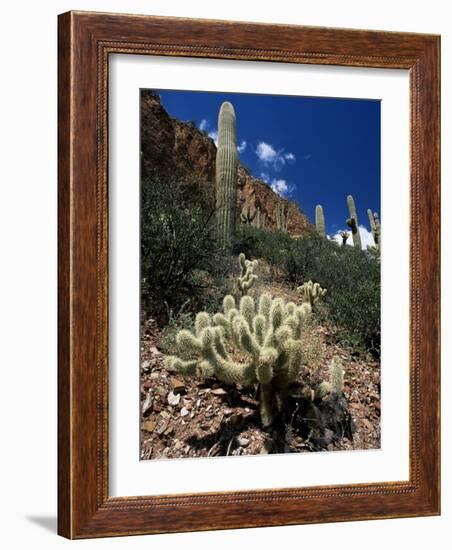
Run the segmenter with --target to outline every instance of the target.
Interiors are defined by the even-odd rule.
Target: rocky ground
[[[328,365],[333,355],[340,356],[345,372],[345,387],[344,391],[347,408],[352,418],[353,435],[345,430],[343,436],[338,439],[328,436],[329,429],[321,441],[315,438],[312,431],[304,433],[297,428],[296,423],[304,409],[296,399],[292,400],[292,412],[280,426],[267,430],[261,427],[253,388],[239,388],[222,384],[215,380],[200,380],[184,377],[168,371],[164,365],[164,356],[160,348],[161,336],[157,326],[151,319],[144,324],[142,339],[141,365],[141,460],[153,459],[249,455],[269,453],[375,449],[380,447],[380,370],[377,362],[357,360],[338,346],[326,344],[326,328],[315,327],[323,351],[318,356],[319,363],[315,364],[315,349],[313,353],[313,368],[300,374],[306,385],[313,387],[328,376]],[[278,288],[272,288],[272,295],[280,293]]]

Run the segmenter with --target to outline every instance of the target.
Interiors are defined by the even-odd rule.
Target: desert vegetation
[[[354,197],[344,195],[344,218],[351,232],[344,231],[339,244],[326,234],[324,213],[321,204],[315,209],[315,223],[297,236],[289,232],[291,209],[285,200],[277,200],[273,213],[255,201],[239,201],[239,186],[235,112],[231,103],[224,102],[219,112],[214,195],[199,181],[146,174],[141,186],[141,371],[141,459],[378,448],[380,443],[380,225],[377,213],[368,211],[375,246],[362,250]],[[345,246],[351,236],[354,246]]]

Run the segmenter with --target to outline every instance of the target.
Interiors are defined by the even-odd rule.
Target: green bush
[[[275,267],[280,267],[283,265],[288,252],[293,244],[293,240],[290,235],[281,231],[269,231],[261,229],[248,225],[242,225],[237,232],[233,249],[234,254],[244,253],[247,258],[262,258]]]
[[[284,261],[283,271],[288,282],[294,285],[299,285],[308,280],[315,281],[328,290],[324,300],[326,308],[320,308],[318,313],[324,322],[330,320],[337,330],[336,334],[341,342],[352,347],[356,351],[369,351],[376,355],[380,354],[380,265],[378,257],[371,251],[362,251],[350,246],[341,246],[317,235],[306,235],[294,241]]]
[[[196,311],[206,306],[206,302],[213,302],[212,307],[216,307],[221,300],[229,259],[219,248],[215,239],[213,222],[214,208],[207,192],[200,186],[169,181],[145,179],[141,186],[141,292],[142,310],[145,314],[153,316],[161,324],[166,322],[184,306],[184,311]]]

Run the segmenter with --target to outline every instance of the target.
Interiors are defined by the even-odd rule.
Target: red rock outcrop
[[[197,182],[208,186],[215,191],[215,169],[216,147],[214,141],[196,127],[194,123],[180,121],[170,117],[162,105],[159,96],[150,91],[143,91],[141,97],[141,164],[142,178],[151,177],[169,177],[188,182]],[[295,202],[283,198],[274,192],[267,183],[251,175],[243,166],[239,164],[238,192],[238,211],[240,212],[245,204],[250,204],[252,209],[259,208],[261,212],[261,219],[265,219],[265,228],[272,230],[276,228],[276,210],[282,202],[288,215],[288,232],[294,236],[313,230],[313,226]]]

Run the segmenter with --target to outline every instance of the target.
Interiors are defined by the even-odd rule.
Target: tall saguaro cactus
[[[380,250],[381,245],[380,232],[380,224],[378,214],[370,209],[367,210],[372,233],[374,240],[375,246],[377,250]]]
[[[349,218],[346,223],[351,229],[354,246],[360,250],[362,249],[360,236],[359,229],[359,224],[355,204],[353,197],[350,194],[347,198],[347,202],[349,211]]]
[[[282,202],[281,202],[277,204],[275,211],[276,225],[277,229],[283,232],[287,232],[288,222],[288,211],[287,211],[284,203]]]
[[[316,213],[316,228],[317,232],[321,237],[325,237],[326,236],[325,227],[325,223],[323,209],[321,205],[317,205],[316,208],[315,215]]]
[[[228,246],[232,244],[234,234],[236,214],[237,189],[238,169],[238,160],[236,130],[236,118],[233,105],[229,102],[223,102],[219,111],[218,124],[218,143],[216,159],[216,210],[217,230],[219,239],[223,246]]]

